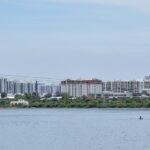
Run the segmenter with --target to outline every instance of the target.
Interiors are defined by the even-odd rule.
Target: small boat
[[[143,117],[141,116],[140,115],[139,120],[143,120]]]

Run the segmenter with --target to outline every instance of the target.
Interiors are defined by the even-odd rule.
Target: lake
[[[150,150],[150,109],[0,109],[0,150]],[[141,115],[145,120],[140,120],[137,118]]]

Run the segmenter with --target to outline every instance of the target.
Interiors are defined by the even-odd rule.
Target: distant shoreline
[[[141,99],[133,98],[127,98],[125,99],[111,99],[113,100],[107,99],[80,99],[72,100],[68,99],[56,100],[46,100],[48,99],[41,100],[37,99],[31,100],[33,99],[28,100],[29,104],[28,106],[21,105],[21,104],[13,106],[10,106],[10,104],[11,100],[0,100],[0,108],[150,108],[150,98]]]

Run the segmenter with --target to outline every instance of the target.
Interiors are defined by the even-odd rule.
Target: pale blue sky
[[[150,62],[150,2],[147,0],[133,0],[122,0],[122,3],[118,0],[72,0],[24,0],[0,0],[0,52],[1,56],[0,63],[0,74],[13,74],[33,76],[43,76],[55,78],[77,78],[82,77],[89,78],[96,77],[102,79],[140,79],[144,76],[150,74],[149,68]]]

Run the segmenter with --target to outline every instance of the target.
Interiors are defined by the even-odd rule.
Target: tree
[[[38,93],[35,92],[31,93],[26,93],[24,94],[24,98],[27,100],[32,100],[30,101],[35,100],[39,100],[41,98],[36,94]]]
[[[25,93],[24,95],[25,99],[30,100],[31,96],[31,94]]]
[[[33,100],[38,100],[40,98],[38,94],[35,92],[34,91],[31,95],[30,99]]]
[[[19,100],[17,99],[23,99],[25,97],[23,95],[17,94],[16,96],[15,94],[15,99]]]
[[[1,94],[1,98],[6,98],[7,97],[7,93],[3,92]]]
[[[49,98],[53,95],[50,93],[47,94],[43,97],[48,98]]]
[[[69,97],[67,93],[62,93],[61,95],[63,99],[68,99]]]

